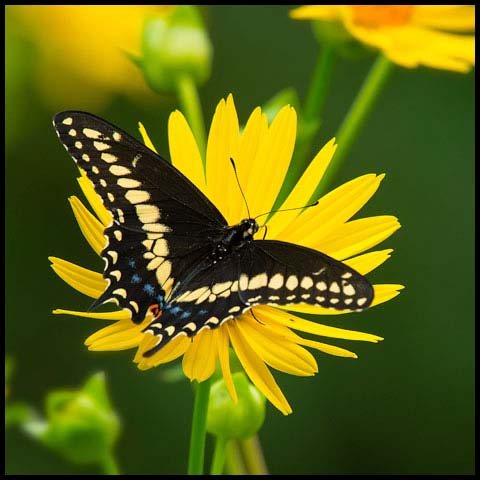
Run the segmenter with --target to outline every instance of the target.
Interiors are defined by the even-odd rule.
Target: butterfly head
[[[238,226],[239,230],[242,232],[243,239],[252,238],[253,238],[254,234],[259,230],[259,226],[255,219],[249,218],[245,218],[247,219],[242,220]]]

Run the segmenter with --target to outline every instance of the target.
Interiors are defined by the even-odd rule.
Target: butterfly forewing
[[[54,119],[54,125],[60,139],[69,153],[88,177],[112,217],[112,224],[104,231],[108,241],[101,255],[107,263],[104,275],[110,285],[92,307],[113,299],[123,308],[129,309],[135,322],[142,322],[149,306],[154,303],[161,303],[178,278],[182,278],[205,252],[204,239],[227,223],[212,203],[187,179],[165,160],[120,129],[92,115],[82,112],[68,111],[57,114]]]

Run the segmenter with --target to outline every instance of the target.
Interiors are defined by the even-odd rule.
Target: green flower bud
[[[233,380],[238,396],[238,404],[234,403],[230,395],[223,379],[217,381],[211,387],[209,404],[207,418],[207,431],[216,436],[220,436],[227,439],[245,439],[250,437],[257,433],[263,424],[265,417],[265,398],[254,385],[251,384],[243,372],[237,372],[232,375]]]
[[[135,61],[141,68],[148,83],[153,90],[160,92],[175,92],[178,79],[184,76],[190,77],[197,85],[202,84],[209,78],[211,69],[212,47],[201,17],[196,7],[192,5],[179,5],[172,9],[166,17],[152,17],[146,20],[144,26],[142,44],[142,58]]]
[[[85,464],[101,462],[111,451],[120,431],[120,420],[112,409],[106,390],[105,378],[102,372],[94,375],[89,379],[81,390],[58,390],[49,393],[46,400],[46,420],[36,420],[24,426],[25,430],[44,444],[61,454],[71,462],[79,464]]]

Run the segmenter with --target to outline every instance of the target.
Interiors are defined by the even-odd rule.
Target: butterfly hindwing
[[[260,304],[285,305],[302,303],[340,310],[363,310],[369,306],[373,299],[373,288],[366,278],[345,264],[315,250],[298,245],[285,242],[271,240],[256,240],[248,253],[249,259],[242,262],[246,266],[240,276],[240,290],[246,301],[252,304]]]

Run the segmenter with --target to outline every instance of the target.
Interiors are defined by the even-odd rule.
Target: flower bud
[[[160,92],[175,92],[178,79],[184,76],[190,77],[197,85],[203,83],[208,79],[211,69],[212,47],[202,20],[196,6],[190,5],[179,5],[169,11],[168,15],[164,16],[152,17],[146,20],[144,26],[142,44],[142,58],[135,61],[141,68],[147,81],[153,90]]]
[[[101,462],[111,450],[118,436],[120,429],[120,420],[112,409],[106,391],[105,378],[102,372],[94,375],[89,379],[81,390],[59,390],[48,393],[46,404],[46,420],[36,420],[24,425],[24,429],[33,436],[39,439],[42,443],[63,455],[69,461],[79,464],[84,464]]]
[[[237,372],[232,375],[232,377],[238,397],[238,403],[234,403],[230,395],[223,379],[218,380],[211,386],[207,420],[207,429],[211,434],[228,439],[246,439],[256,434],[263,424],[265,417],[265,398],[254,385],[249,382],[244,372]]]

